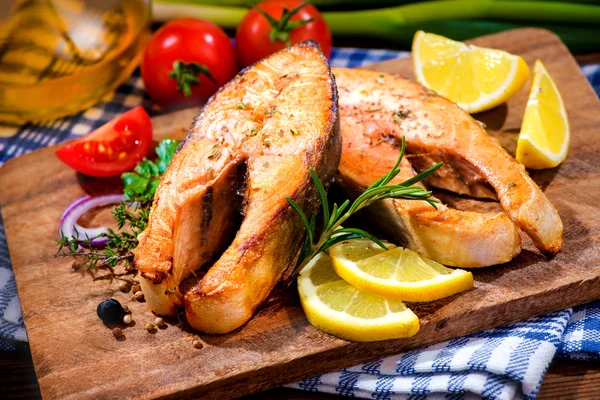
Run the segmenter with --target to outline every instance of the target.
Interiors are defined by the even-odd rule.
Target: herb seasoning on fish
[[[411,114],[410,110],[398,110],[393,113],[394,121],[394,122],[399,123],[406,118]]]

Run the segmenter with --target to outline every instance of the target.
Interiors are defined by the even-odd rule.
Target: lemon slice
[[[380,296],[362,292],[344,281],[333,270],[331,258],[325,253],[320,253],[310,261],[300,274],[298,278],[298,289],[302,306],[310,323],[317,328],[325,332],[344,339],[355,341],[372,341],[411,337],[417,333],[420,325],[417,316],[400,301],[386,299]]]
[[[568,120],[562,97],[550,75],[540,60],[536,60],[534,67],[533,79],[517,145],[516,156],[517,161],[532,169],[554,168],[566,158],[570,139],[570,132]]]
[[[412,302],[420,302],[431,301],[446,297],[473,287],[473,277],[471,272],[459,269],[450,269],[434,261],[422,257],[411,250],[400,247],[394,247],[387,250],[373,247],[373,242],[365,239],[344,241],[331,247],[328,252],[333,260],[334,269],[340,277],[358,289],[370,293],[395,299]]]
[[[499,50],[478,47],[451,40],[442,36],[418,31],[414,37],[412,47],[414,71],[418,82],[456,103],[467,112],[474,113],[490,109],[506,101],[517,93],[527,81],[529,74],[529,68],[521,57]]]

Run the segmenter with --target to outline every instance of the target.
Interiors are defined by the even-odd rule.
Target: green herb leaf
[[[342,233],[351,233],[357,235],[358,235],[362,238],[366,238],[371,240],[381,247],[382,249],[387,250],[387,247],[377,238],[373,235],[361,229],[357,228],[340,228],[342,229],[338,229],[332,234],[336,235]]]
[[[330,238],[319,247],[315,253],[315,254],[319,254],[318,253],[326,250],[330,247],[338,243],[348,240],[361,238],[361,236],[357,234],[343,234],[341,235],[335,236]]]
[[[327,198],[327,194],[323,185],[317,175],[311,167],[309,171],[314,184],[318,192],[322,208],[323,220],[323,226],[325,227],[328,223],[330,219],[328,199]]]
[[[179,142],[171,139],[163,139],[156,148],[158,158],[155,162],[147,159],[144,159],[137,164],[133,172],[127,172],[121,175],[121,177],[124,187],[124,193],[128,201],[133,202],[139,201],[144,202],[152,199],[160,181],[160,177],[164,172],[171,161],[179,145]]]
[[[393,113],[394,122],[399,123],[410,115],[410,111],[406,110],[400,110]]]
[[[309,242],[312,243],[313,241],[313,229],[306,216],[298,204],[288,197],[285,198],[290,205],[296,212],[299,216],[309,237]]]
[[[215,145],[212,150],[208,157],[210,159],[212,159],[216,157],[220,154],[221,150],[221,148],[219,145]]]
[[[158,157],[157,165],[159,174],[163,174],[168,166],[171,162],[174,155],[179,146],[180,142],[175,140],[169,139],[168,138],[162,140],[156,148],[156,152]]]

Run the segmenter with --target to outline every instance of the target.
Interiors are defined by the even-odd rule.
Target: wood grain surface
[[[564,96],[572,131],[569,157],[560,167],[531,174],[559,210],[565,226],[565,243],[562,251],[552,260],[547,260],[528,245],[521,255],[508,264],[475,271],[475,289],[437,302],[411,305],[421,319],[421,331],[411,339],[369,343],[353,343],[337,339],[315,329],[306,321],[294,290],[277,289],[268,302],[250,322],[231,334],[216,336],[195,334],[183,321],[169,321],[168,327],[149,334],[142,327],[154,318],[143,302],[132,301],[130,293],[119,292],[116,280],[94,279],[88,274],[73,271],[70,259],[53,257],[60,213],[69,203],[87,191],[118,190],[116,182],[84,179],[62,164],[54,155],[55,147],[46,148],[9,161],[0,170],[0,203],[33,359],[42,394],[46,398],[201,397],[223,399],[252,393],[320,373],[359,363],[600,298],[600,175],[597,170],[600,147],[600,105],[598,99],[565,46],[550,32],[533,29],[522,29],[476,39],[472,43],[503,49],[522,55],[531,66],[537,57],[544,62]],[[507,104],[475,117],[486,123],[492,133],[513,152],[527,95],[525,89]],[[132,310],[135,324],[124,329],[125,339],[118,341],[94,314],[97,304],[106,297],[115,297]],[[154,119],[156,138],[166,135],[182,137],[196,110],[186,110]],[[410,59],[380,63],[375,69],[412,76]],[[474,201],[455,201],[458,207],[479,207]],[[198,337],[204,344],[202,349],[193,348],[192,341]],[[100,214],[92,223],[101,223],[104,217]]]
[[[577,361],[562,359],[555,359],[550,366],[545,376],[537,399],[576,399],[580,400],[597,399],[600,392],[600,363],[596,362]],[[0,393],[3,399],[35,400],[42,399],[35,373],[32,358],[26,345],[21,350],[8,352],[0,352]],[[243,400],[340,400],[344,397],[328,394],[308,392],[285,388],[275,388],[243,397]]]

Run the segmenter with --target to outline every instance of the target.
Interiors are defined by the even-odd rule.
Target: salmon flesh
[[[441,205],[437,211],[426,203],[419,201],[385,200],[371,208],[380,227],[418,252],[444,264],[465,267],[481,267],[507,262],[520,252],[519,228],[529,235],[537,248],[547,256],[555,255],[562,246],[563,225],[557,211],[537,185],[529,176],[522,165],[518,163],[468,114],[455,104],[419,84],[388,74],[365,70],[333,68],[338,88],[343,150],[337,179],[350,194],[356,195],[387,172],[397,158],[402,137],[406,140],[407,151],[417,156],[414,162],[422,169],[432,166],[435,161],[444,161],[447,165],[428,183],[461,193],[485,197],[497,197],[506,213],[479,213],[454,210]],[[414,175],[410,153],[396,184]],[[451,171],[462,171],[464,186],[449,183]]]
[[[239,327],[249,320],[257,308],[269,294],[286,269],[294,264],[305,234],[300,218],[288,204],[285,197],[293,199],[308,213],[318,210],[319,200],[308,170],[312,167],[326,186],[333,180],[341,154],[336,84],[326,61],[317,44],[306,42],[281,51],[244,70],[213,97],[196,118],[183,144],[165,173],[157,190],[146,230],[140,236],[134,262],[141,276],[141,284],[148,306],[159,315],[174,316],[183,305],[189,324],[195,329],[209,333],[226,333]],[[208,271],[195,285],[185,293],[180,288],[181,282],[202,268]]]

